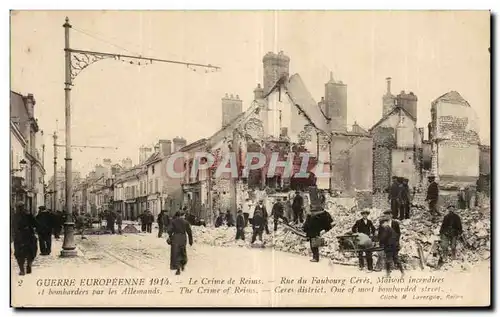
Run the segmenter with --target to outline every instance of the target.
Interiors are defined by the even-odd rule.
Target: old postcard
[[[456,306],[486,307],[490,305],[490,196],[490,11],[11,11],[10,163],[11,193],[11,305],[15,307],[429,307]]]

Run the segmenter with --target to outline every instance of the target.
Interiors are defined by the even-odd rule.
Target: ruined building
[[[417,96],[412,92],[406,94],[403,90],[399,95],[395,96],[391,93],[391,78],[387,78],[387,89],[386,93],[383,97],[383,108],[382,117],[370,130],[373,137],[373,189],[375,193],[385,192],[390,185],[392,176],[408,178],[411,188],[419,185],[422,181],[422,163],[423,153],[422,149],[423,131],[417,127]]]
[[[431,122],[430,127],[432,164],[431,168],[433,173],[436,177],[441,189],[441,193],[445,200],[449,199],[454,200],[456,191],[461,187],[469,187],[472,191],[476,191],[476,186],[480,176],[480,151],[479,128],[476,114],[468,102],[457,91],[451,91],[433,100],[431,108]]]
[[[201,139],[182,148],[183,152],[193,156],[197,151],[208,150],[217,159],[212,170],[194,175],[186,174],[182,184],[186,204],[194,210],[196,215],[211,222],[219,212],[230,210],[234,213],[248,195],[248,190],[257,190],[267,187],[278,191],[303,188],[316,185],[318,188],[336,190],[339,194],[361,198],[360,207],[369,206],[372,186],[371,161],[365,159],[372,156],[372,141],[367,131],[357,125],[349,132],[347,128],[347,85],[332,78],[325,85],[325,96],[319,104],[313,98],[299,74],[289,75],[290,58],[282,52],[277,54],[270,52],[263,57],[263,88],[259,83],[254,90],[254,100],[245,112],[241,112],[241,101],[237,98],[224,98],[222,104],[223,119],[222,128],[211,136]],[[225,155],[230,152],[236,152],[238,178],[231,178],[228,172],[215,178],[212,174],[219,165],[226,166]],[[242,173],[250,163],[246,159],[247,152],[260,152],[266,156],[266,161],[263,167],[252,171],[247,175]],[[292,177],[284,175],[284,167],[279,167],[274,171],[269,170],[272,153],[279,153],[279,161],[290,161]],[[309,174],[309,178],[300,178],[296,176],[303,162],[301,156],[304,152],[309,154],[309,161],[304,163]],[[196,163],[192,156],[183,165],[188,173]]]

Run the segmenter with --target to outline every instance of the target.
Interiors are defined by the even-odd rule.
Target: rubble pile
[[[488,206],[482,206],[467,210],[458,210],[457,212],[462,219],[463,235],[469,247],[458,241],[456,260],[449,264],[446,264],[443,268],[451,268],[451,266],[458,266],[463,269],[467,269],[469,264],[490,258],[490,210]],[[401,249],[400,253],[404,262],[413,262],[418,256],[418,244],[422,246],[424,256],[428,265],[435,266],[438,259],[437,252],[432,251],[432,246],[439,238],[439,231],[443,219],[432,223],[430,213],[423,207],[413,207],[411,210],[411,219],[401,221]]]
[[[422,247],[425,264],[432,266],[432,261],[437,261],[437,257],[433,257],[432,247],[439,238],[439,233],[442,217],[436,222],[431,222],[431,217],[426,207],[422,204],[414,204],[411,210],[411,219],[401,221],[401,244],[400,259],[407,268],[415,268],[419,267],[418,245]],[[457,249],[457,259],[449,264],[444,264],[443,269],[466,269],[475,262],[490,259],[490,209],[488,205],[483,205],[469,210],[457,211],[461,217],[464,231],[464,238],[471,247],[467,248],[459,241]],[[323,235],[327,245],[320,249],[320,254],[334,262],[353,265],[357,263],[357,255],[353,252],[340,252],[337,237],[350,232],[355,221],[361,217],[360,212],[354,207],[350,208],[336,202],[328,201],[326,206],[333,219],[333,229]],[[236,228],[223,226],[218,228],[208,227],[193,227],[193,231],[195,242],[215,246],[229,247],[233,246],[244,247],[250,247],[251,231],[250,224],[245,230],[245,241],[235,241]],[[273,221],[270,217],[269,222],[270,235],[263,234],[264,245],[280,251],[298,254],[306,256],[310,254],[309,241],[285,229],[283,225],[279,224],[277,232],[273,233]],[[382,215],[383,209],[371,208],[369,217],[377,229],[379,225],[378,220]],[[375,262],[378,255],[374,252]]]

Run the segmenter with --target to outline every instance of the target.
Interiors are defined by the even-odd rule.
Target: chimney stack
[[[387,83],[387,94],[391,94],[391,79],[392,79],[391,77],[387,77],[386,79]]]

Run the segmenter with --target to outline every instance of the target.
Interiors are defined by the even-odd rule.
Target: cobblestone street
[[[283,278],[298,280],[301,276],[311,282],[312,277],[350,280],[352,277],[369,278],[375,285],[378,278],[383,277],[385,273],[361,273],[354,267],[330,264],[328,259],[323,258],[319,263],[310,263],[308,257],[275,251],[271,249],[253,249],[233,247],[223,248],[197,244],[187,248],[189,261],[185,272],[180,276],[175,276],[173,271],[169,270],[169,248],[164,238],[157,238],[154,229],[152,234],[140,233],[136,234],[89,236],[83,239],[78,235],[76,239],[80,255],[76,258],[58,258],[62,241],[54,241],[52,256],[38,256],[35,261],[32,274],[22,277],[17,275],[18,267],[13,260],[13,292],[23,290],[24,294],[32,293],[33,304],[61,304],[61,299],[69,300],[65,303],[71,306],[70,296],[36,296],[37,288],[35,283],[41,279],[66,278],[82,279],[87,278],[167,278],[173,283],[170,288],[162,290],[163,296],[150,297],[146,300],[144,296],[79,296],[78,303],[85,306],[142,305],[148,303],[152,305],[207,306],[216,305],[255,306],[277,305],[282,295],[275,292],[277,286],[284,288]],[[261,280],[263,284],[250,286],[257,291],[251,294],[231,294],[227,296],[200,296],[195,293],[189,296],[178,296],[181,287],[187,286],[189,278],[200,279],[204,277],[210,279],[222,279],[233,278],[238,281],[242,279],[251,280]],[[460,273],[460,277],[449,272],[413,271],[407,272],[406,277],[426,277],[433,276],[446,278],[440,286],[450,288],[453,283],[453,293],[461,294],[472,281],[477,284],[479,279],[484,281],[482,289],[486,292],[488,288],[487,270],[489,270],[486,263],[484,269],[478,269],[471,273]],[[291,295],[295,306],[311,304],[311,296],[315,296],[318,304],[322,302],[326,305],[347,305],[346,301],[361,306],[365,295],[367,300],[373,299],[373,294],[359,294],[355,297],[338,294],[287,294],[288,301]],[[467,298],[459,300],[456,304],[464,304]],[[393,277],[400,278],[400,272],[394,272]],[[460,285],[455,283],[458,277],[461,281]]]

